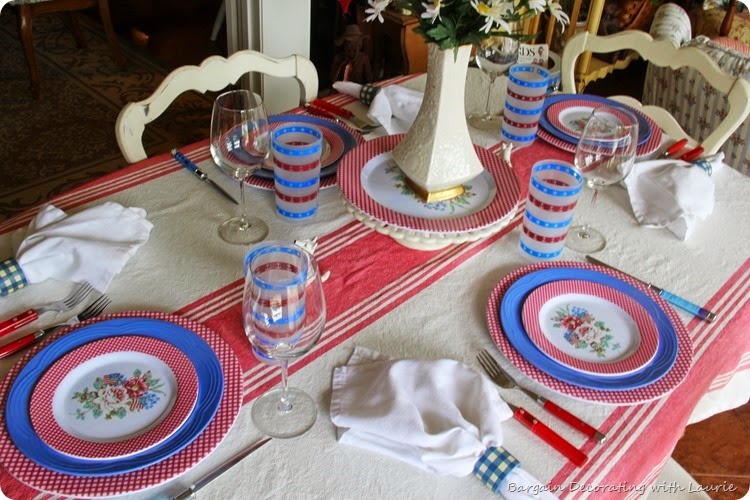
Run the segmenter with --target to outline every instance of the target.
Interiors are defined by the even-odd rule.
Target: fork
[[[519,389],[525,393],[543,407],[547,411],[555,416],[564,422],[600,443],[604,442],[607,439],[605,435],[590,425],[547,399],[532,391],[519,385],[497,362],[487,351],[484,349],[477,354],[477,359],[484,370],[491,379],[498,385],[504,388],[513,389]]]
[[[65,323],[56,325],[27,335],[5,345],[0,348],[0,359],[4,358],[21,350],[29,345],[38,341],[48,335],[56,332],[66,327],[77,324],[100,315],[111,302],[111,298],[103,294],[77,315],[69,320]]]
[[[334,121],[340,124],[345,125],[354,129],[361,134],[367,134],[380,127],[380,125],[362,123],[363,126],[358,126],[351,122],[351,118],[345,120],[338,117],[330,112],[310,103],[309,103],[304,105],[306,111],[311,114],[324,117]]]
[[[38,319],[44,313],[52,311],[59,312],[66,312],[78,305],[83,301],[94,288],[89,282],[84,282],[74,290],[64,299],[50,303],[35,309],[30,309],[14,317],[0,323],[0,337],[8,334]]]

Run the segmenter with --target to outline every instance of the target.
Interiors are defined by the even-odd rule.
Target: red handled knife
[[[684,154],[678,159],[688,162],[692,161],[699,157],[704,151],[704,147],[699,146]]]
[[[673,144],[663,153],[662,157],[666,158],[673,157],[677,153],[681,151],[687,144],[687,139],[681,139]]]
[[[514,418],[520,422],[526,427],[576,465],[582,467],[588,460],[588,456],[578,449],[552,430],[523,408],[507,403],[514,413]]]

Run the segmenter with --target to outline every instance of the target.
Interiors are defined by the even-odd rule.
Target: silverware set
[[[547,411],[567,424],[600,443],[606,441],[606,436],[595,428],[569,412],[531,390],[520,386],[497,362],[485,349],[477,353],[477,359],[482,368],[493,382],[503,388],[520,390],[530,397]],[[589,459],[586,455],[538,420],[525,409],[509,404],[510,408],[514,413],[514,417],[578,466],[582,466]]]
[[[91,319],[101,314],[112,301],[104,293],[82,311],[64,323],[55,325],[51,327],[31,333],[0,347],[0,360],[21,350],[49,335],[69,326]],[[76,304],[66,309],[69,310],[79,304]]]

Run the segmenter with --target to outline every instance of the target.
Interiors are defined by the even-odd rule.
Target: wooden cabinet
[[[369,36],[364,45],[364,49],[368,52],[376,79],[388,78],[393,76],[425,72],[427,68],[427,46],[422,37],[412,31],[419,25],[418,19],[411,15],[404,15],[395,10],[387,9],[382,13],[385,22],[381,23],[376,20],[370,23],[364,21],[364,15],[358,15],[358,23],[362,32]]]

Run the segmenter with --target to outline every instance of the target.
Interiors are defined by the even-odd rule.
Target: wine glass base
[[[253,217],[234,217],[222,223],[219,229],[219,233],[222,239],[228,243],[245,245],[259,242],[266,238],[269,232],[268,226],[260,219]]]
[[[472,127],[481,130],[486,131],[499,132],[501,129],[502,119],[502,115],[470,115],[467,120],[468,124]]]
[[[280,411],[281,387],[267,392],[257,399],[252,408],[251,413],[252,419],[257,428],[264,434],[277,438],[289,438],[298,436],[304,433],[312,427],[317,417],[317,405],[311,397],[301,390],[294,388],[287,388],[287,398],[292,408],[288,411]]]
[[[606,245],[605,237],[597,230],[589,227],[578,225],[580,226],[571,226],[568,232],[568,235],[565,241],[565,247],[577,252],[587,254],[595,253],[604,249]]]

